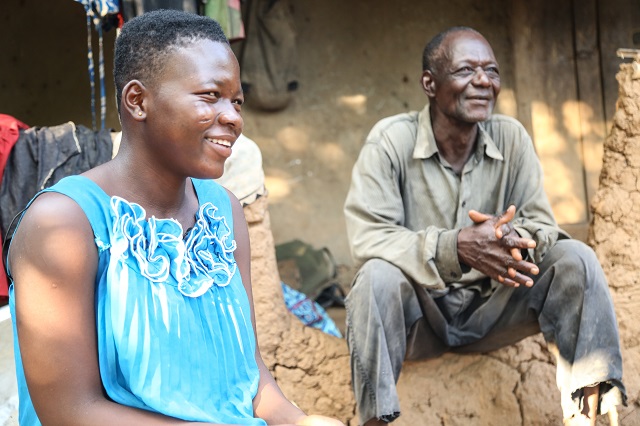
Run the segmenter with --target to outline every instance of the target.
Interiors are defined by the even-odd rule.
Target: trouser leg
[[[511,295],[498,320],[487,335],[476,342],[451,349],[457,352],[476,351],[482,352],[492,350],[515,342],[540,329],[553,352],[557,352],[557,383],[561,392],[563,413],[566,419],[580,412],[582,405],[582,388],[601,383],[600,413],[605,413],[611,408],[626,401],[625,389],[621,381],[622,373],[621,353],[615,312],[604,273],[592,249],[579,241],[571,240],[560,240],[545,256],[539,266],[540,272],[534,279],[534,285],[530,288],[522,286],[515,289],[498,288],[496,292],[510,291]],[[491,307],[489,302],[483,308]]]
[[[479,306],[474,303],[467,304],[458,292],[466,289],[454,290],[443,298],[434,299],[423,287],[413,286],[399,269],[381,260],[372,260],[366,263],[357,275],[347,302],[347,340],[350,348],[354,389],[363,422],[374,417],[392,421],[400,412],[395,385],[405,354],[409,359],[430,358],[448,350],[455,352],[484,352],[494,350],[541,331],[547,342],[558,350],[557,382],[561,392],[565,419],[580,410],[582,402],[581,389],[597,383],[601,384],[600,412],[605,413],[612,407],[626,401],[626,394],[621,380],[622,366],[616,318],[606,279],[594,252],[582,242],[561,239],[547,254],[539,265],[540,273],[534,277],[534,286],[513,288],[498,286],[492,295]],[[450,306],[469,306],[472,310],[455,310]],[[452,316],[441,312],[459,312]]]
[[[557,348],[557,382],[562,395],[562,402],[565,418],[578,413],[582,406],[582,389],[599,383],[601,396],[599,413],[605,413],[617,405],[626,402],[625,390],[622,381],[622,363],[617,323],[614,309],[605,275],[592,249],[580,242],[572,240],[560,240],[546,256],[541,265],[541,276],[537,281],[548,287],[548,293],[541,308],[539,318],[540,327],[545,339],[553,347]]]
[[[362,424],[374,417],[388,422],[393,420],[399,415],[400,409],[396,388],[396,382],[399,376],[406,351],[408,329],[422,314],[413,288],[403,273],[396,267],[380,259],[372,259],[365,263],[358,272],[346,300],[347,318],[347,340],[350,352],[353,387]]]

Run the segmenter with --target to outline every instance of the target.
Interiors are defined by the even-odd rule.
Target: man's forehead
[[[469,43],[479,43],[483,44],[491,50],[491,47],[486,39],[480,34],[476,32],[469,30],[461,30],[449,34],[445,37],[441,45],[441,48],[448,49],[452,49],[456,48],[461,45]]]
[[[461,30],[447,35],[440,46],[440,57],[446,62],[451,62],[455,60],[463,60],[465,56],[470,56],[470,58],[476,58],[489,59],[495,61],[493,50],[487,40],[481,34],[467,30]]]

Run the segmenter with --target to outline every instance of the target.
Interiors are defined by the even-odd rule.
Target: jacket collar
[[[429,110],[429,103],[419,112],[418,121],[418,127],[415,148],[414,146],[413,159],[427,159],[438,153],[438,149],[432,127]],[[474,156],[479,157],[483,153],[489,157],[500,161],[504,161],[504,158],[493,140],[485,129],[484,123],[479,123],[478,142]]]

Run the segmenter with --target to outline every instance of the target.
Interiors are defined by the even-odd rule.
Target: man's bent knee
[[[578,240],[568,239],[566,240],[559,240],[549,251],[548,256],[557,261],[563,261],[572,264],[584,264],[586,265],[599,264],[598,260],[592,248]]]
[[[571,282],[581,286],[598,285],[602,283],[606,283],[602,269],[595,253],[591,248],[582,242],[577,240],[559,240],[550,250],[542,263],[549,263],[548,260],[558,269],[557,273],[562,274]]]
[[[399,291],[402,282],[407,282],[407,279],[400,269],[394,265],[382,259],[371,259],[364,263],[355,276],[353,284],[348,296],[349,299],[354,299],[362,293],[373,293],[374,298],[382,300],[387,299],[390,295]]]

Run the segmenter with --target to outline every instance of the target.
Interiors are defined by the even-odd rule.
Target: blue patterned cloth
[[[143,207],[117,197],[110,197],[92,181],[79,175],[64,179],[44,192],[58,192],[69,196],[82,207],[93,229],[100,260],[96,280],[96,313],[99,363],[102,382],[109,397],[118,403],[160,413],[189,421],[252,425],[265,425],[263,420],[253,418],[252,400],[257,392],[259,373],[255,359],[256,342],[251,322],[250,306],[233,253],[236,247],[233,235],[232,208],[226,191],[213,181],[193,180],[200,205],[195,225],[184,240],[182,226],[173,219],[147,218]],[[27,390],[14,325],[15,352],[19,392],[21,425],[40,425]],[[12,283],[10,290],[12,316],[16,314]]]
[[[311,327],[316,328],[326,333],[337,337],[342,338],[342,335],[335,323],[322,307],[316,302],[312,300],[305,294],[296,290],[281,282],[285,304],[288,310],[292,313],[304,324]]]

